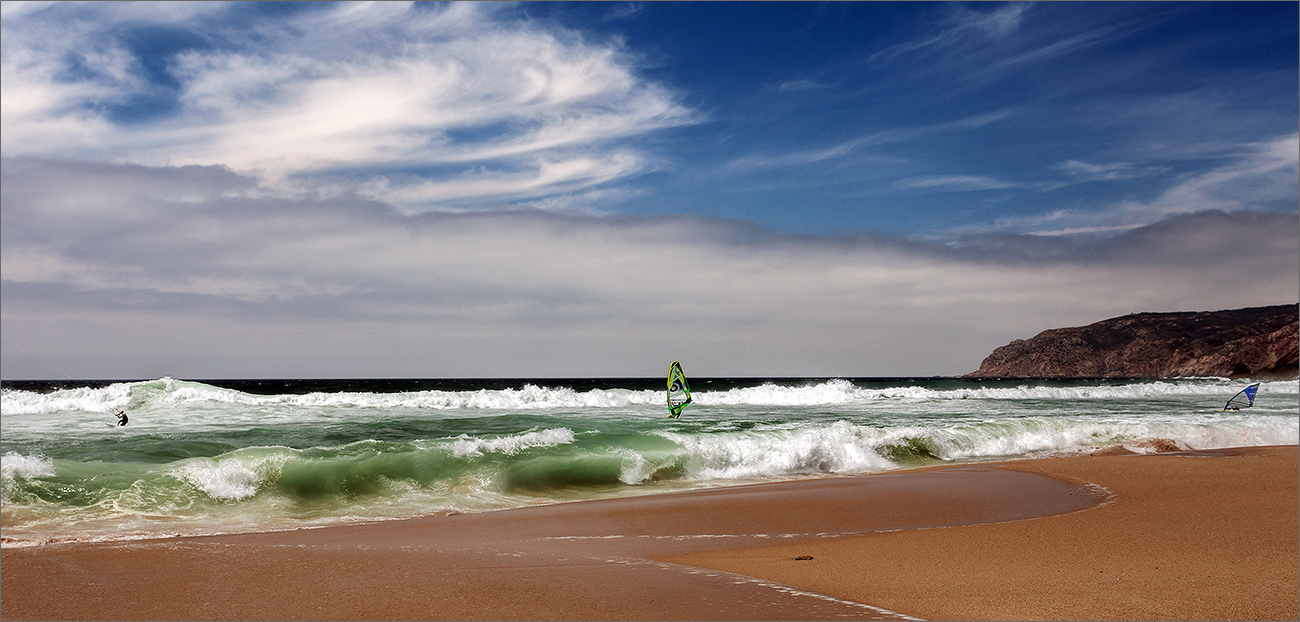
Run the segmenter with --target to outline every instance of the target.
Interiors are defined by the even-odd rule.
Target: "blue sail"
[[[1225,405],[1223,410],[1238,410],[1252,406],[1259,384],[1259,382],[1246,387],[1231,398]]]

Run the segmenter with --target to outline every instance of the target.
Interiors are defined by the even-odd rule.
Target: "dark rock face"
[[[1016,340],[990,354],[970,377],[1174,377],[1207,376],[1261,379],[1296,379],[1300,370],[1300,336],[1300,305],[1282,305],[1212,312],[1142,313],[1108,319],[1088,326],[1047,330],[1028,340]]]

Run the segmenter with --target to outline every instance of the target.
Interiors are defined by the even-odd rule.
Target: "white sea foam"
[[[16,452],[6,452],[0,459],[0,475],[6,480],[12,480],[18,477],[29,479],[56,476],[52,460],[43,456],[36,455],[26,456]]]
[[[486,453],[500,453],[506,455],[512,455],[530,448],[555,446],[574,443],[575,437],[574,432],[566,428],[555,428],[496,438],[474,438],[464,434],[452,440],[448,446],[449,454],[462,459],[480,456]]]
[[[972,425],[962,425],[925,432],[925,436],[935,442],[941,458],[953,460],[999,457],[1030,456],[1047,452],[1103,447],[1166,438],[1191,449],[1208,449],[1241,446],[1300,444],[1300,421],[1285,417],[1273,417],[1268,419],[1224,418],[1196,421],[1168,420],[1125,421],[1116,419],[1084,421],[1063,419],[1033,418],[995,420]]]
[[[65,412],[108,413],[120,408],[143,408],[151,404],[170,405],[229,404],[260,407],[284,406],[308,408],[335,408],[467,410],[537,410],[557,408],[620,408],[662,404],[665,392],[658,390],[597,389],[581,392],[565,387],[541,387],[529,384],[519,389],[463,391],[434,390],[392,393],[352,392],[258,395],[193,382],[165,378],[139,383],[120,383],[97,389],[81,388],[42,393],[8,389],[0,390],[0,405],[4,415],[41,414]],[[807,406],[907,401],[975,399],[992,400],[1060,399],[1134,399],[1176,396],[1219,396],[1232,393],[1245,382],[1222,379],[1194,379],[1083,386],[1052,386],[1025,382],[1016,386],[975,386],[941,389],[912,385],[887,387],[861,386],[847,380],[839,379],[798,386],[772,384],[715,391],[698,391],[693,395],[696,405],[723,406]],[[1300,395],[1300,381],[1263,382],[1258,393],[1264,400],[1269,394]]]
[[[757,387],[739,388],[715,392],[697,392],[693,398],[701,404],[720,405],[739,405],[744,404],[757,405],[802,406],[845,403],[877,397],[875,392],[859,389],[847,380],[838,379],[807,386],[785,386],[768,383]]]
[[[1219,395],[1230,396],[1236,389],[1244,387],[1246,383],[1217,379],[1140,382],[1115,385],[1085,386],[1034,386],[1026,383],[1013,387],[977,387],[939,390],[916,386],[908,386],[885,389],[861,390],[859,396],[882,398],[947,400],[958,399],[997,399],[1014,400],[1033,399],[1037,400],[1052,399],[1084,400],[1101,399],[1136,399],[1153,397]],[[1300,394],[1300,383],[1295,380],[1261,383],[1260,394]]]
[[[1197,421],[1174,420],[1134,422],[1111,419],[1087,421],[1059,418],[1007,418],[964,423],[883,428],[844,421],[705,435],[661,433],[678,444],[688,459],[688,477],[709,480],[739,480],[826,473],[866,473],[899,467],[887,456],[906,455],[920,447],[936,458],[951,461],[1025,457],[1057,452],[1136,444],[1155,439],[1167,439],[1189,449],[1210,449],[1227,447],[1300,444],[1300,420],[1287,417],[1255,418],[1221,417]],[[645,466],[638,462],[626,465],[624,481],[644,481]]]
[[[655,471],[654,465],[641,454],[630,450],[623,450],[618,452],[623,458],[620,470],[620,481],[628,485],[635,485],[643,483],[650,479]]]
[[[192,459],[182,462],[173,469],[173,475],[191,484],[215,500],[236,501],[247,499],[256,495],[263,479],[258,473],[243,464],[238,459],[231,457],[218,460],[208,459]]]
[[[662,434],[677,443],[690,458],[688,468],[690,477],[704,479],[751,479],[815,473],[845,473],[878,471],[896,467],[875,451],[871,429],[841,421],[825,425],[788,429],[705,435],[687,435],[667,432]]]
[[[45,414],[76,411],[87,412],[110,412],[117,408],[125,406],[129,400],[128,389],[124,384],[99,389],[81,388],[62,390],[48,394],[4,388],[0,392],[0,412],[5,416],[32,414]]]

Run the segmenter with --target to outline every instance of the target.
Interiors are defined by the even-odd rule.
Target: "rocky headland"
[[[1279,305],[1209,312],[1140,313],[1105,320],[1085,326],[1047,330],[1027,340],[1016,340],[993,351],[969,377],[1020,377],[1051,378],[1104,377],[1148,378],[1167,377],[1222,377],[1270,380],[1298,378],[1300,350],[1300,305]]]

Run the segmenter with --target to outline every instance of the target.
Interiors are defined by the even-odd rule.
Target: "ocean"
[[[1217,411],[1246,381],[1221,379],[1135,380],[805,379],[693,378],[694,401],[679,419],[668,419],[664,379],[368,380],[185,380],[165,378],[133,382],[5,381],[0,389],[0,459],[3,481],[0,522],[4,546],[27,546],[49,542],[119,540],[307,528],[326,525],[487,511],[526,506],[793,479],[832,477],[938,464],[1006,460],[1086,453],[1119,446],[1145,454],[1170,441],[1183,449],[1300,444],[1300,381],[1263,382],[1253,407],[1235,412]],[[128,412],[129,426],[114,426],[118,409]]]

